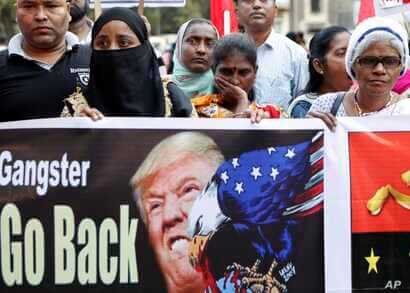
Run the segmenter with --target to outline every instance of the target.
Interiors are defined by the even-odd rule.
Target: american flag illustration
[[[189,231],[192,236],[205,236],[215,232],[224,224],[231,223],[237,231],[250,241],[261,258],[274,257],[280,261],[286,261],[292,251],[292,237],[289,227],[297,222],[301,218],[314,213],[322,209],[323,201],[323,134],[319,133],[310,140],[293,145],[275,146],[244,153],[237,157],[226,161],[219,167],[211,182],[197,200],[192,208],[189,221]],[[272,234],[277,235],[272,240]]]

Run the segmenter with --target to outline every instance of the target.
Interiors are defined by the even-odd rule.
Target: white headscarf
[[[390,42],[391,46],[397,50],[401,57],[402,68],[401,71],[401,75],[404,73],[407,67],[407,62],[409,57],[408,38],[407,30],[398,22],[392,19],[383,17],[371,17],[360,23],[354,30],[351,36],[348,46],[345,59],[346,66],[346,70],[350,77],[355,80],[355,75],[353,71],[353,65],[358,57],[373,43],[379,41],[386,41]]]

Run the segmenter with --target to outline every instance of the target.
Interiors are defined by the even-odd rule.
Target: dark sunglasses
[[[368,56],[364,57],[359,57],[357,61],[358,64],[363,67],[368,69],[372,69],[376,67],[379,63],[383,63],[382,64],[385,69],[395,69],[401,65],[401,58],[393,56],[378,57],[374,56]]]

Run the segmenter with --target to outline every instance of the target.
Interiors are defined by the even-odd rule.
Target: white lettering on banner
[[[5,285],[10,287],[23,284],[23,266],[28,284],[32,286],[36,286],[40,284],[43,278],[45,270],[45,255],[44,232],[43,227],[38,219],[31,219],[27,222],[24,233],[24,241],[13,240],[12,237],[22,235],[22,223],[20,214],[18,208],[13,204],[6,204],[2,210],[0,217],[0,231],[1,235],[0,239],[1,257],[1,269],[2,275]],[[24,266],[23,263],[23,245],[24,247]]]
[[[394,290],[400,288],[402,283],[400,280],[389,280],[386,285],[385,288],[386,289],[390,289]]]
[[[292,277],[296,275],[296,269],[292,262],[289,262],[286,266],[279,270],[279,273],[286,283],[287,282],[292,278]]]
[[[37,195],[42,196],[47,193],[49,186],[54,187],[60,186],[67,187],[86,187],[88,172],[91,166],[90,161],[68,161],[68,157],[67,153],[63,153],[61,160],[46,161],[44,160],[37,161],[33,160],[13,160],[13,156],[11,152],[7,150],[4,151],[0,152],[0,186],[11,186],[15,187],[30,186],[36,187],[35,188]]]
[[[135,284],[139,282],[139,277],[135,247],[138,224],[138,218],[129,218],[129,205],[120,205],[120,221],[119,225],[111,218],[105,218],[99,226],[92,218],[84,218],[76,225],[75,216],[71,207],[64,205],[56,205],[54,209],[54,281],[56,285],[69,285],[77,280],[80,285],[84,286],[97,284],[100,279],[105,285],[111,285],[116,281],[122,284]],[[0,244],[1,270],[0,275],[4,282],[0,282],[9,287],[24,285],[24,280],[31,286],[37,286],[41,284],[46,273],[45,261],[46,257],[45,236],[43,225],[39,219],[33,218],[27,220],[26,224],[22,223],[22,217],[19,210],[15,204],[9,203],[2,208],[0,215]],[[118,255],[109,255],[113,245],[118,249]]]
[[[379,0],[381,8],[390,8],[399,6],[403,5],[403,1],[401,0]]]
[[[73,242],[75,230],[75,222],[74,215],[70,207],[64,206],[55,206],[54,210],[55,228],[55,284],[68,284],[72,283],[75,277],[76,266],[75,245]],[[120,224],[119,263],[120,283],[138,283],[139,280],[137,266],[137,262],[135,250],[135,243],[138,223],[138,219],[132,219],[129,223],[129,206],[120,206]],[[96,275],[97,268],[96,257],[92,251],[97,251],[97,234],[96,227],[92,220],[88,219],[83,219],[79,225],[78,244],[87,244],[79,251],[78,262],[78,279],[82,285],[95,283]],[[107,250],[109,244],[118,244],[118,229],[113,220],[108,221],[104,221],[100,228],[99,247],[99,252],[105,256],[105,260],[100,260],[99,269],[100,277],[104,284],[108,285],[113,283],[118,273],[118,257],[108,257]],[[88,233],[88,242],[85,241],[84,233]],[[110,272],[107,264],[108,258],[110,258]],[[114,237],[108,237],[108,233]],[[85,268],[89,266],[88,270]]]

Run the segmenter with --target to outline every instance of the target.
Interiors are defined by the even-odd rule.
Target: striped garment
[[[290,101],[303,91],[309,78],[308,67],[308,61],[307,54],[303,48],[286,37],[272,31],[264,44],[258,47],[257,52],[257,59],[258,67],[255,90],[256,100],[258,104],[275,104],[282,107],[285,111],[288,108]]]

